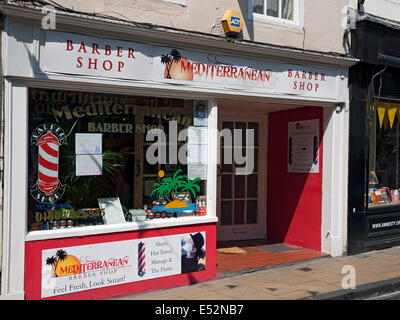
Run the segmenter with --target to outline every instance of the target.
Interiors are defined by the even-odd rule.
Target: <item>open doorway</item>
[[[220,244],[225,241],[256,240],[266,240],[270,243],[286,243],[321,251],[322,172],[323,108],[319,107],[296,107],[292,105],[268,104],[260,102],[248,102],[225,100],[219,102],[220,109],[219,116],[219,130],[254,129],[254,170],[248,175],[236,175],[237,164],[224,164],[225,151],[232,147],[224,145],[222,137],[220,145],[220,163],[218,167],[218,194],[217,209],[219,221],[217,228],[217,239]],[[318,160],[317,170],[310,172],[307,168],[302,172],[288,172],[288,139],[289,123],[311,120],[318,123],[318,142],[312,153],[316,153]],[[243,139],[242,149],[245,145],[247,140]]]

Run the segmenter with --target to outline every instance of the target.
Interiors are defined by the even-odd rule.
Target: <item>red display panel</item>
[[[195,234],[200,232],[205,235],[206,261],[204,270],[139,281],[130,282],[119,285],[114,285],[105,287],[58,295],[44,298],[50,300],[73,300],[102,299],[119,296],[191,284],[216,279],[216,226],[213,222],[212,224],[203,224],[192,226],[183,226],[167,228],[140,230],[102,235],[95,235],[79,237],[26,242],[25,281],[25,294],[27,300],[37,300],[42,299],[42,270],[43,266],[42,257],[42,252],[45,250],[102,244],[109,246],[113,243],[117,244],[122,241],[138,239],[159,238],[184,234]]]

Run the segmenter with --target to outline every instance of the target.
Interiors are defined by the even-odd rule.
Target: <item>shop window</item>
[[[29,128],[28,231],[66,228],[117,223],[139,222],[150,219],[165,218],[178,218],[182,216],[206,215],[206,182],[205,177],[206,163],[196,163],[197,159],[186,157],[185,148],[189,145],[196,147],[196,143],[206,143],[207,139],[192,138],[193,133],[207,133],[207,126],[197,127],[193,118],[195,108],[203,102],[189,100],[53,90],[37,89],[31,88],[29,92]],[[201,150],[207,150],[204,144]]]
[[[303,1],[301,0],[249,0],[249,19],[257,21],[265,22],[274,24],[290,26],[301,26],[303,19]]]
[[[400,132],[399,117],[400,105],[385,103],[375,103],[371,112],[372,118],[370,124],[370,141],[369,164],[369,179],[368,202],[369,208],[383,207],[388,206],[400,205],[400,200],[399,196],[400,188],[400,156],[399,152],[400,142]]]

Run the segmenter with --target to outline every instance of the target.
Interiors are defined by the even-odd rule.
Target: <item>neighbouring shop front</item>
[[[6,168],[5,227],[7,238],[3,241],[6,254],[3,258],[2,294],[24,299],[95,299],[195,283],[216,278],[216,240],[270,239],[299,245],[335,255],[341,255],[345,246],[343,217],[346,207],[330,199],[334,193],[345,199],[346,172],[342,162],[346,158],[347,128],[346,93],[347,85],[347,66],[353,63],[351,59],[330,57],[328,64],[321,55],[319,63],[299,61],[295,57],[289,62],[272,62],[202,50],[184,49],[169,42],[163,46],[132,40],[132,34],[104,37],[99,30],[68,32],[68,18],[61,21],[56,30],[42,30],[36,20],[14,18],[11,8],[5,22],[5,48]],[[19,51],[19,59],[12,58]]]
[[[349,73],[350,89],[350,142],[349,165],[348,242],[348,253],[353,254],[398,245],[400,241],[399,163],[399,151],[400,137],[399,133],[400,89],[400,56],[396,50],[400,42],[400,32],[396,26],[391,26],[367,15],[357,22],[357,27],[352,33],[353,53],[361,61],[351,68]]]

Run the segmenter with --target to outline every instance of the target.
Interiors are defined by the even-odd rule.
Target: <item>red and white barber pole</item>
[[[59,153],[59,146],[60,144],[58,138],[49,131],[41,137],[38,143],[39,148],[38,161],[38,179],[37,184],[39,189],[45,193],[46,195],[50,195],[57,187],[59,183],[58,175]]]
[[[63,195],[66,186],[60,183],[58,176],[59,176],[59,148],[61,144],[66,143],[66,139],[67,137],[62,129],[57,124],[43,124],[34,130],[31,136],[31,145],[38,145],[38,174],[37,181],[34,185],[30,187],[30,193],[35,200],[41,203],[53,203],[59,200]]]

